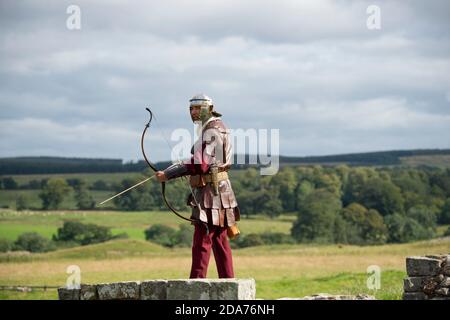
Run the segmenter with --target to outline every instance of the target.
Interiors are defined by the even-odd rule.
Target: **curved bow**
[[[141,148],[143,156],[145,160],[148,165],[155,173],[158,171],[156,167],[152,164],[149,161],[144,150],[144,140],[145,134],[147,130],[150,126],[150,124],[153,118],[153,114],[151,110],[148,108],[145,109],[149,112],[149,120],[145,126],[143,133],[142,131],[141,142]],[[168,201],[166,197],[165,190],[165,182],[161,182],[161,188],[162,195],[164,202],[169,209],[176,215],[180,218],[187,221],[197,223],[199,222],[206,223],[197,219],[186,218],[179,213],[176,210]]]

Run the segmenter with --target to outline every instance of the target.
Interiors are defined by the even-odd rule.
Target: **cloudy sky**
[[[151,160],[167,160],[171,156],[167,141],[175,128],[192,129],[188,112],[188,99],[202,91],[212,97],[226,124],[232,129],[280,129],[280,154],[300,156],[415,148],[450,148],[450,1],[326,1],[262,0],[194,1],[169,0],[159,1],[104,0],[100,1],[28,1],[1,0],[0,7],[0,157],[40,155],[102,158],[141,159],[139,139],[147,119],[145,106],[151,106],[157,119],[148,136],[146,148]],[[73,22],[66,9],[72,4],[79,5],[81,28],[70,30],[66,21]],[[380,7],[380,29],[369,29],[366,24],[372,13],[366,11],[371,4]]]

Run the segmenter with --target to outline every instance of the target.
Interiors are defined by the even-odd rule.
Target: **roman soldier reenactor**
[[[191,149],[192,156],[190,161],[174,164],[163,171],[159,171],[155,174],[160,182],[189,175],[192,192],[189,196],[188,203],[192,208],[191,218],[195,226],[192,249],[192,264],[190,278],[205,278],[209,262],[211,247],[213,251],[218,271],[219,278],[233,278],[234,274],[231,249],[227,237],[233,240],[239,233],[236,223],[240,218],[239,208],[228,175],[232,159],[232,153],[230,136],[221,118],[221,114],[214,110],[213,101],[203,93],[195,96],[190,100],[190,113],[192,121],[200,126],[199,138]]]

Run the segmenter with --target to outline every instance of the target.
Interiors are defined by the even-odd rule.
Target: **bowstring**
[[[161,130],[163,138],[170,150],[172,151],[173,149],[172,145],[170,143],[166,137],[166,135],[165,130],[161,127],[159,126],[157,118],[153,115],[153,119],[156,121],[154,121],[159,130]],[[190,183],[187,178],[187,176],[180,177],[186,181],[192,195],[195,203],[199,209],[200,211],[200,207],[195,195],[194,191]],[[178,154],[177,156],[176,154],[178,164],[179,163],[182,163],[182,161]]]

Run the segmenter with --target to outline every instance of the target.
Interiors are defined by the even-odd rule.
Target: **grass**
[[[64,220],[70,219],[74,219],[84,223],[92,223],[103,226],[110,227],[113,234],[125,232],[132,239],[137,239],[144,240],[144,230],[153,224],[164,224],[176,228],[182,223],[179,218],[169,211],[135,212],[111,211],[31,211],[0,210],[0,238],[5,238],[9,240],[14,240],[22,233],[28,231],[34,231],[50,239],[52,235],[56,233],[58,228],[63,225]],[[269,231],[274,232],[280,232],[288,234],[290,230],[294,216],[284,215],[275,220],[262,216],[253,216],[248,219],[244,219],[239,223],[239,227],[243,233],[261,233]],[[186,211],[185,216],[189,216]]]
[[[437,236],[444,236],[445,232],[450,228],[450,224],[446,224],[448,225],[441,225],[437,226],[437,228],[436,232]]]
[[[253,247],[244,249],[235,249],[233,255],[236,277],[243,278],[255,278],[257,285],[257,298],[270,299],[285,297],[299,297],[318,293],[341,294],[352,294],[365,293],[374,295],[379,299],[401,299],[402,280],[405,276],[405,256],[446,253],[450,247],[450,239],[443,239],[403,244],[364,247],[356,246],[322,245],[280,245]],[[42,254],[0,254],[0,285],[45,285],[64,286],[67,277],[66,270],[69,265],[79,265],[83,283],[93,283],[164,278],[187,278],[190,267],[190,248],[181,248],[169,249],[141,240],[123,239],[89,246],[66,249]],[[4,299],[57,299],[56,291],[50,292],[39,291],[27,293],[3,291],[0,297]],[[381,268],[381,289],[376,291],[367,289],[367,266],[376,265]],[[217,278],[214,261],[212,257],[208,273],[211,278]]]
[[[59,250],[47,253],[35,254],[16,252],[0,255],[0,285],[35,285],[64,286],[68,275],[66,271],[69,265],[79,265],[83,283],[93,283],[164,278],[171,279],[188,277],[191,263],[191,248],[166,248],[143,240],[143,232],[150,224],[161,223],[175,227],[181,224],[177,217],[167,211],[144,212],[92,211],[26,211],[0,210],[0,237],[12,240],[25,231],[35,231],[49,238],[66,219],[77,219],[86,223],[93,223],[110,227],[114,233],[126,232],[131,238],[111,241],[99,244]],[[257,298],[274,299],[285,297],[299,297],[318,293],[341,294],[352,294],[365,293],[374,295],[379,299],[401,299],[402,280],[405,276],[405,257],[413,255],[448,253],[450,246],[450,237],[404,244],[393,244],[376,246],[326,245],[307,244],[260,246],[234,250],[233,255],[236,277],[243,278],[255,278],[257,286]],[[273,220],[260,216],[243,219],[239,225],[243,233],[261,233],[267,231],[289,233],[294,216],[285,215]],[[0,299],[57,299],[57,294],[55,290],[27,292],[0,291]],[[373,264],[381,268],[381,290],[374,291],[367,288],[367,268]],[[214,259],[212,255],[207,276],[217,278]]]
[[[444,168],[448,168],[450,165],[450,155],[414,155],[416,156],[402,157],[399,158],[402,164],[403,165],[413,167],[424,165],[437,167]]]

